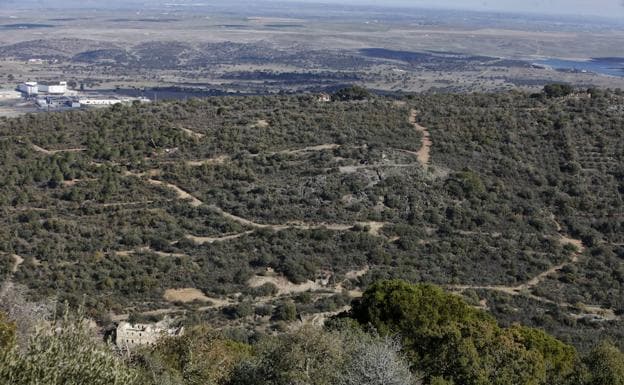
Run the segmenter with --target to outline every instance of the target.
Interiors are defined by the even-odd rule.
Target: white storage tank
[[[67,82],[62,81],[64,82],[54,83],[43,83],[39,84],[39,91],[43,93],[51,94],[56,95],[64,95],[67,91]]]

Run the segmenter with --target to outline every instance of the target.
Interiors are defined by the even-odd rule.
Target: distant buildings
[[[67,82],[61,81],[62,82],[54,83],[46,82],[42,82],[38,84],[39,92],[44,93],[51,95],[63,95],[67,93]]]
[[[54,95],[65,95],[67,92],[67,82],[50,83],[46,82],[39,83],[35,82],[26,82],[17,86],[17,90],[19,91],[27,97],[41,94]]]
[[[317,96],[317,101],[320,102],[330,102],[331,100],[331,95],[330,95],[326,93],[323,93]]]
[[[37,97],[36,102],[37,106],[41,108],[51,109],[74,108],[80,108],[81,106],[77,98],[65,96],[47,96],[45,97]]]
[[[23,94],[28,97],[36,95],[39,93],[39,90],[37,82],[26,82],[19,85],[18,84],[17,90]]]
[[[113,105],[123,103],[130,103],[136,101],[143,103],[149,103],[150,101],[149,99],[141,97],[137,98],[129,98],[107,97],[91,97],[87,98],[82,96],[79,100],[79,103],[84,106],[102,106]]]
[[[23,97],[34,99],[36,96],[36,105],[43,109],[76,108],[84,106],[109,106],[122,103],[127,104],[136,101],[143,103],[147,103],[151,100],[141,97],[137,98],[121,97],[106,95],[102,96],[96,95],[87,96],[86,94],[80,93],[74,90],[69,90],[67,82],[63,81],[59,82],[39,82],[23,82],[17,86],[17,91],[19,91]]]
[[[68,90],[67,86],[67,82],[61,81],[63,82],[54,83],[44,82],[40,83],[34,82],[26,82],[18,85],[17,90],[21,92],[24,96],[28,97],[40,94],[55,95],[65,95]]]
[[[88,106],[93,105],[113,105],[118,104],[124,102],[120,99],[116,98],[80,98],[78,102],[82,105]]]

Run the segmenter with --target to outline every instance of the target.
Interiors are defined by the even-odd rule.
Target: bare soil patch
[[[12,273],[16,273],[18,270],[21,264],[24,262],[24,258],[21,257],[21,256],[14,254],[12,256],[14,263],[12,267],[11,266],[11,271]]]
[[[261,119],[257,121],[255,125],[256,128],[262,128],[262,129],[270,127],[270,125],[268,121],[263,119]]]
[[[209,302],[210,300],[203,292],[197,289],[191,288],[185,288],[181,289],[170,289],[166,290],[163,297],[166,301],[173,302],[182,302],[186,303],[196,301]]]
[[[328,288],[320,284],[320,283],[309,280],[300,284],[295,284],[291,282],[286,278],[282,276],[254,276],[248,281],[248,285],[253,288],[259,287],[265,284],[270,283],[276,286],[278,290],[278,295],[283,295],[296,293],[300,293],[308,291],[314,291],[327,290]]]
[[[370,267],[369,266],[365,266],[365,267],[359,270],[353,270],[346,273],[345,276],[347,279],[351,280],[359,278],[365,275],[370,271]]]

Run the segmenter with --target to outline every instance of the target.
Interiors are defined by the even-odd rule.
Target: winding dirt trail
[[[177,253],[168,253],[155,250],[148,246],[146,247],[141,247],[135,250],[117,251],[114,253],[118,256],[127,257],[133,254],[142,253],[152,253],[164,257],[176,258],[180,258],[189,257],[185,254]]]
[[[585,251],[585,247],[581,240],[572,238],[561,232],[562,228],[553,217],[560,235],[559,241],[564,245],[572,245],[577,248],[569,260],[553,267],[539,274],[525,283],[515,286],[491,285],[448,285],[447,289],[457,292],[462,292],[468,289],[498,291],[513,296],[523,295],[531,299],[544,303],[551,304],[570,309],[575,309],[579,308],[585,313],[579,314],[572,314],[575,318],[593,317],[598,320],[609,321],[622,319],[622,317],[616,315],[613,309],[609,309],[597,306],[582,304],[572,304],[565,302],[556,302],[546,298],[529,293],[530,290],[538,286],[545,280],[552,275],[559,272],[568,266],[579,262],[580,255]]]
[[[355,173],[360,170],[372,169],[372,170],[384,168],[409,168],[418,167],[418,164],[414,163],[399,164],[395,163],[388,163],[386,164],[359,165],[355,166],[339,166],[338,169],[340,173],[345,174],[350,174]],[[399,151],[404,151],[403,149]]]
[[[256,275],[248,280],[247,285],[252,288],[260,287],[266,284],[273,284],[277,289],[277,295],[280,296],[296,294],[306,292],[313,292],[317,294],[329,295],[337,293],[341,293],[345,291],[343,284],[350,279],[356,279],[364,275],[369,272],[369,267],[367,266],[362,269],[346,272],[345,276],[345,280],[337,284],[331,285],[328,283],[332,280],[333,275],[324,279],[318,279],[314,281],[308,280],[298,284],[289,281],[285,276],[273,274],[269,275]],[[359,287],[348,291],[349,295],[354,298],[362,297],[363,291]]]
[[[265,152],[247,155],[251,157],[269,156],[281,154],[290,155],[297,155],[304,154],[310,152],[317,152],[337,149],[343,146],[338,144],[332,143],[328,143],[324,144],[316,145],[297,149],[290,149],[278,151]]]
[[[78,179],[66,180],[60,183],[64,187],[72,187],[78,184],[78,183],[95,181],[99,179],[91,178],[86,178],[84,179]]]
[[[210,208],[226,218],[245,226],[252,227],[259,229],[271,229],[275,231],[280,231],[288,229],[295,229],[306,230],[321,229],[325,228],[329,230],[338,231],[346,231],[352,229],[358,225],[368,227],[369,229],[368,233],[374,236],[381,237],[381,229],[388,223],[382,222],[376,222],[372,221],[368,222],[358,222],[354,225],[348,224],[335,224],[322,222],[318,223],[290,222],[283,224],[261,224],[235,215],[227,212],[215,205],[209,205]]]
[[[424,168],[428,168],[430,160],[430,154],[432,143],[433,145],[428,129],[424,127],[417,123],[417,119],[418,111],[413,108],[410,113],[409,121],[417,131],[422,133],[422,145],[420,150],[416,152],[405,150],[400,150],[403,152],[409,153],[417,156],[418,161]]]
[[[156,180],[152,179],[147,179],[148,183],[157,186],[165,187],[175,191],[175,192],[179,199],[189,201],[189,204],[193,207],[198,207],[204,204],[203,202],[186,191],[182,189],[176,185]]]
[[[295,229],[308,230],[325,228],[330,230],[339,231],[346,231],[358,226],[369,227],[368,233],[373,236],[382,237],[381,230],[388,223],[371,221],[367,222],[358,222],[354,224],[313,223],[297,222],[290,222],[283,224],[262,224],[238,216],[225,211],[221,208],[213,204],[206,206],[223,217],[247,227],[259,229],[271,229],[275,231],[282,231],[288,229]],[[173,184],[152,179],[147,179],[148,183],[157,186],[168,188],[174,191],[179,199],[190,202],[188,203],[195,208],[206,204],[178,186]],[[187,236],[187,238],[192,240],[197,243],[211,243],[238,238],[250,232],[242,232],[244,233],[229,235],[221,238]],[[136,174],[128,174],[136,176]]]
[[[218,237],[202,237],[191,235],[187,235],[184,237],[190,240],[197,245],[210,244],[229,241],[240,238],[246,235],[254,234],[254,231],[247,231],[240,233],[234,234]]]
[[[298,155],[313,152],[317,152],[336,149],[341,147],[341,145],[333,143],[323,144],[297,149],[291,149],[279,151],[254,154],[248,155],[252,157],[258,157],[262,155],[270,156],[279,154]],[[223,165],[231,160],[231,156],[223,154],[212,158],[193,160],[189,160],[184,162],[187,166],[194,167],[198,167],[206,165]],[[176,162],[160,162],[163,163],[168,163],[172,164]],[[134,174],[138,176],[142,174]]]
[[[454,285],[448,286],[449,289],[457,291],[464,291],[470,289],[479,289],[503,292],[512,295],[519,295],[527,291],[540,285],[544,280],[568,266],[577,263],[579,260],[579,256],[584,252],[585,248],[581,240],[573,239],[561,233],[559,240],[563,245],[570,244],[575,246],[577,251],[573,253],[570,259],[539,274],[525,283],[515,286],[491,285],[476,286],[474,285]],[[543,301],[551,302],[551,301],[540,298]],[[539,298],[539,297],[532,296],[532,297]]]
[[[74,148],[58,150],[49,150],[41,147],[37,145],[31,143],[31,147],[36,151],[43,154],[48,155],[54,155],[60,153],[71,153],[82,152],[86,151],[86,148]]]
[[[278,290],[275,296],[271,295],[255,298],[255,305],[266,304],[272,304],[276,298],[290,296],[305,292],[310,292],[316,296],[326,297],[345,292],[342,283],[332,286],[320,281],[308,281],[298,284],[292,283],[284,276],[272,274],[267,276],[261,275],[255,275],[247,281],[247,285],[252,288],[256,288],[268,283],[275,285]],[[181,302],[186,303],[197,301],[209,303],[197,309],[199,311],[206,311],[214,309],[220,309],[238,304],[238,300],[230,298],[223,298],[209,297],[201,290],[194,288],[172,288],[165,290],[163,296],[164,300],[171,303]],[[158,316],[182,312],[186,314],[188,310],[181,307],[170,307],[147,311],[140,314],[147,316]],[[350,309],[350,306],[345,306],[338,311],[329,313],[318,313],[304,317],[322,320],[328,317]],[[370,270],[366,265],[363,269],[350,271],[345,274],[346,279],[353,279],[363,276]],[[360,298],[364,292],[359,288],[347,291],[352,298]],[[111,318],[116,321],[128,320],[129,314],[125,314],[111,314]],[[234,296],[238,298],[239,294]]]
[[[193,167],[197,167],[207,165],[219,165],[224,164],[231,159],[230,158],[230,157],[226,155],[221,155],[216,157],[202,160],[187,161],[186,164],[189,166]]]
[[[179,129],[189,136],[197,139],[201,139],[206,136],[205,135],[194,131],[187,128],[182,127],[178,127]]]
[[[341,147],[341,145],[333,143],[329,143],[331,144],[324,144],[313,146],[311,146],[299,149],[290,150],[286,150],[278,152],[278,153],[283,154],[294,154],[292,155],[300,154],[308,152],[316,152],[337,149]]]

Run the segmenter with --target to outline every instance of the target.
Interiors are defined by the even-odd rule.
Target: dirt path
[[[229,235],[218,237],[201,237],[190,235],[186,235],[186,238],[190,240],[197,245],[210,244],[232,240],[251,234],[255,231],[247,231],[245,232]]]
[[[421,149],[417,152],[402,150],[403,152],[410,153],[417,156],[418,160],[423,167],[426,168],[429,166],[430,158],[430,152],[432,143],[428,129],[418,124],[416,118],[418,113],[415,109],[411,109],[410,114],[409,121],[417,131],[422,133],[422,142]]]
[[[201,139],[206,136],[205,135],[194,131],[187,128],[179,127],[179,129],[189,136],[197,139]]]
[[[586,313],[580,314],[572,314],[579,319],[587,316],[606,321],[621,319],[622,317],[617,316],[613,310],[601,307],[582,304],[575,305],[565,302],[557,302],[541,297],[529,293],[530,290],[538,286],[550,276],[562,270],[566,267],[573,264],[578,263],[581,254],[585,251],[585,247],[581,240],[571,238],[565,234],[561,233],[562,229],[553,217],[560,235],[559,242],[564,245],[573,245],[578,249],[574,252],[569,260],[553,267],[539,274],[525,283],[515,286],[491,285],[484,285],[480,286],[474,285],[450,285],[446,287],[450,290],[460,292],[471,289],[476,290],[486,290],[502,292],[512,296],[516,296],[523,295],[537,301],[572,309],[579,308]]]
[[[336,149],[342,146],[338,144],[331,143],[329,144],[323,144],[317,145],[296,149],[290,149],[278,151],[266,152],[259,153],[247,155],[251,157],[269,156],[280,154],[292,155],[296,155],[303,154],[309,152],[317,152]]]
[[[324,144],[313,146],[311,146],[299,149],[290,150],[286,150],[278,152],[278,153],[283,154],[292,154],[294,155],[309,152],[316,152],[329,150],[333,150],[341,147],[341,145],[333,143],[331,144]]]
[[[174,190],[179,199],[189,201],[189,204],[193,207],[198,207],[204,204],[203,202],[186,191],[177,186],[173,184],[168,183],[152,179],[147,179],[148,183],[157,186],[165,187]]]
[[[371,221],[369,222],[358,222],[354,224],[341,224],[323,223],[290,222],[283,224],[262,224],[238,216],[225,211],[221,208],[213,204],[207,206],[223,217],[247,227],[259,229],[271,229],[275,231],[281,231],[289,229],[311,230],[324,228],[336,231],[346,231],[351,229],[356,226],[364,226],[369,228],[368,233],[373,236],[382,237],[381,230],[388,223]],[[148,183],[157,186],[168,188],[176,192],[178,199],[188,201],[191,206],[196,207],[206,204],[178,186],[173,184],[152,179],[147,179]],[[213,238],[209,237],[205,238],[189,236],[187,238],[197,242],[208,243],[212,243],[220,241],[235,239],[247,233],[241,233],[219,238]],[[142,176],[138,174],[127,173],[127,175],[138,176]]]
[[[331,289],[319,284],[321,283],[308,280],[300,284],[296,284],[289,281],[286,277],[280,276],[258,276],[258,275],[251,278],[248,282],[248,286],[252,288],[256,288],[264,285],[268,283],[276,286],[278,290],[278,296],[290,294],[295,294],[310,291],[318,291]]]
[[[270,275],[268,276],[254,275],[247,283],[249,287],[254,288],[260,287],[266,284],[273,284],[278,290],[277,295],[280,296],[296,294],[307,292],[313,292],[324,295],[332,295],[337,293],[341,293],[345,290],[343,286],[343,282],[332,286],[327,283],[332,279],[328,277],[325,281],[321,280],[314,281],[310,280],[297,284],[290,282],[286,277],[279,275]],[[349,295],[354,298],[362,297],[363,291],[358,288],[348,291]],[[354,271],[346,274],[351,275],[359,274],[363,271],[368,272],[368,269],[360,271]]]
[[[183,258],[188,256],[186,254],[176,253],[168,253],[154,250],[150,247],[141,247],[135,250],[117,251],[115,253],[116,255],[126,257],[138,253],[152,253],[162,257],[179,258]]]
[[[289,281],[286,277],[278,275],[263,276],[257,275],[251,278],[247,283],[249,287],[256,288],[268,283],[275,285],[278,290],[277,295],[256,298],[255,305],[266,304],[271,304],[277,297],[284,296],[290,296],[309,291],[318,296],[331,296],[344,291],[341,283],[332,287],[324,284],[319,281],[313,281],[309,280],[300,284],[296,284]],[[219,309],[235,305],[239,302],[229,298],[217,298],[206,296],[201,290],[194,288],[177,288],[175,289],[167,289],[163,296],[164,300],[170,302],[180,302],[187,303],[195,301],[207,302],[209,305],[197,308],[198,311],[208,311],[214,309]],[[145,316],[159,316],[181,312],[184,313],[189,310],[179,307],[165,308],[140,313]],[[328,317],[350,309],[347,305],[338,312],[324,313],[316,313],[305,318],[312,318],[317,322],[321,322]],[[365,274],[369,271],[369,267],[367,266],[360,270],[354,270],[346,273],[347,277],[357,278]],[[129,314],[112,314],[111,318],[116,321],[128,320]],[[349,295],[354,298],[360,297],[364,294],[361,290],[356,288],[355,290],[350,290]]]
[[[48,150],[34,144],[31,144],[31,147],[36,151],[46,155],[53,155],[55,154],[69,152],[69,153],[74,152],[81,152],[86,151],[86,148],[74,148],[59,150]]]
[[[381,237],[380,230],[388,223],[382,222],[358,222],[354,225],[348,224],[335,224],[322,222],[318,223],[292,222],[288,222],[284,224],[261,224],[229,213],[214,205],[208,206],[226,218],[245,226],[261,229],[271,229],[275,231],[280,231],[288,229],[310,230],[317,229],[321,229],[325,228],[329,230],[338,231],[346,231],[352,229],[355,225],[369,227],[369,234],[374,236]]]
[[[281,154],[296,155],[303,154],[309,152],[314,152],[337,149],[342,146],[338,144],[322,144],[298,149],[292,149],[273,152],[262,153],[256,154],[252,154],[251,157],[258,157],[262,155],[272,155]],[[219,155],[217,157],[199,160],[195,160],[185,161],[186,165],[193,167],[199,167],[205,165],[221,165],[231,160],[231,157],[227,155]]]
[[[369,169],[390,168],[410,168],[419,166],[415,163],[400,164],[392,163],[385,164],[362,165],[352,166],[342,166],[338,167],[340,173],[345,174],[350,174],[355,173],[359,170]]]
[[[152,204],[158,202],[169,202],[172,200],[165,200],[159,201],[150,200],[146,201],[123,202],[109,203],[92,203],[88,201],[83,203],[83,206],[96,207],[108,208],[115,207],[123,207],[130,206],[145,205]]]
[[[197,167],[205,165],[220,165],[225,163],[230,160],[230,157],[226,155],[221,155],[214,158],[205,159],[203,160],[188,161],[185,163],[189,166],[193,167]]]
[[[354,270],[350,271],[345,274],[345,278],[351,280],[359,278],[365,275],[370,271],[370,267],[369,266],[365,266],[365,267],[359,270]]]
[[[582,241],[560,234],[559,240],[563,245],[570,244],[576,246],[577,251],[573,253],[570,259],[539,274],[525,283],[515,286],[489,285],[482,286],[456,285],[449,286],[450,290],[464,291],[470,289],[480,289],[497,291],[506,293],[512,295],[518,295],[540,285],[542,282],[550,276],[560,271],[566,267],[579,261],[579,257],[585,249]]]
[[[85,179],[80,179],[66,180],[61,183],[63,187],[70,187],[74,186],[79,183],[96,181],[99,179],[93,178],[83,178]]]

